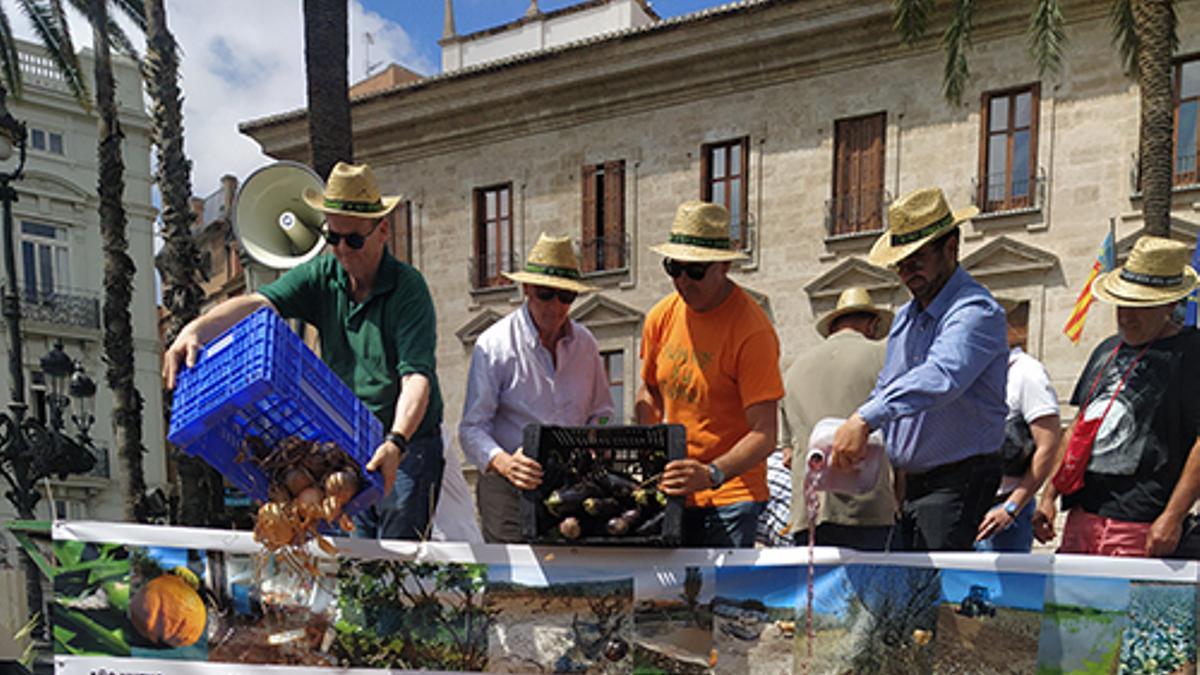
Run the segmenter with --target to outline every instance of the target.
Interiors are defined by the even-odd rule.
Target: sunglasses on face
[[[382,220],[377,220],[373,226],[364,234],[354,233],[344,234],[331,231],[327,226],[322,232],[325,239],[331,247],[336,247],[344,240],[347,246],[354,250],[359,250],[364,246],[367,238],[371,236],[378,227]]]
[[[690,279],[698,281],[704,278],[711,263],[681,263],[672,259],[667,258],[663,260],[663,265],[666,272],[673,279],[677,278],[685,272]]]
[[[550,288],[549,287],[537,286],[534,291],[536,297],[543,302],[547,302],[557,297],[560,302],[564,304],[571,304],[577,297],[577,293],[573,291]]]

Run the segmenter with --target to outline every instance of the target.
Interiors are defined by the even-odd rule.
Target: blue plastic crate
[[[260,501],[267,500],[268,477],[251,463],[235,461],[243,439],[255,435],[271,446],[292,435],[309,441],[334,442],[363,468],[383,439],[382,425],[344,383],[294,334],[272,309],[262,307],[205,346],[195,366],[180,373],[176,382],[168,440],[190,454],[203,458],[243,492]],[[362,470],[367,484],[344,509],[351,514],[373,503],[382,493],[383,480],[379,473]]]

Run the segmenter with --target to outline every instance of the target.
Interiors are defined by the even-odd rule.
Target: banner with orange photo
[[[743,550],[576,548],[337,540],[338,554],[265,555],[248,533],[93,522],[60,522],[54,526],[54,595],[50,602],[57,674],[136,673],[142,674],[459,672],[688,673],[978,673],[1196,672],[1197,562],[1006,554],[869,554],[830,548],[807,548]]]

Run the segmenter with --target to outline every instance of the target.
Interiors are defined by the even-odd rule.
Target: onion
[[[321,489],[315,486],[310,486],[299,493],[293,503],[300,515],[306,519],[315,519],[322,517],[322,502],[325,496]]]
[[[338,470],[327,475],[324,481],[324,487],[327,495],[335,497],[342,506],[352,500],[358,491],[358,481],[355,475],[348,470]]]
[[[342,505],[334,495],[326,495],[321,504],[321,517],[332,525],[336,522],[341,514]]]
[[[298,495],[305,489],[313,485],[314,481],[308,471],[301,467],[297,467],[288,470],[284,477],[284,484],[288,490],[292,495]]]

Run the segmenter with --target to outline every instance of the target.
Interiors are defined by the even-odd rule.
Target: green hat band
[[[669,234],[669,242],[675,244],[691,245],[705,248],[729,250],[731,241],[728,237],[703,237],[674,233]]]
[[[1140,285],[1158,288],[1163,288],[1181,285],[1184,280],[1183,274],[1168,276],[1151,275],[1122,269],[1119,276],[1123,280]]]
[[[383,211],[384,207],[381,200],[377,200],[373,202],[362,202],[325,198],[324,205],[326,208],[363,213],[371,213]]]
[[[894,247],[902,246],[919,240],[932,234],[943,227],[953,222],[953,213],[947,213],[944,217],[915,231],[901,234],[893,234],[891,237],[891,245]]]
[[[525,269],[526,272],[573,279],[579,279],[581,275],[578,270],[562,267],[542,265],[530,262],[526,264]]]

